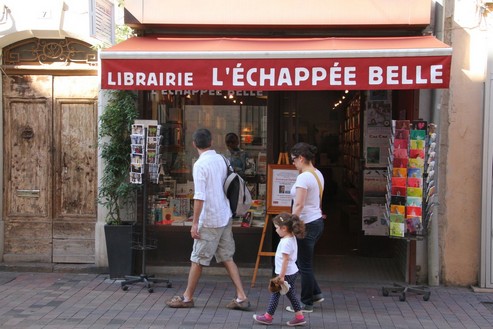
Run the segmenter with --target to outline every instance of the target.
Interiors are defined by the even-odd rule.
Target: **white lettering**
[[[319,81],[323,81],[327,76],[327,72],[324,68],[318,67],[314,67],[312,70],[312,85],[315,86],[317,85]]]
[[[279,75],[278,84],[278,86],[280,86],[284,84],[288,85],[292,85],[292,82],[289,70],[288,68],[281,68]]]
[[[191,72],[186,72],[182,75],[184,75],[184,81],[183,85],[188,86],[193,86],[193,73]]]
[[[402,84],[404,84],[408,85],[413,83],[413,80],[409,79],[408,78],[408,70],[407,72],[408,67],[407,66],[403,66],[402,69]]]
[[[338,68],[339,63],[335,62],[333,67],[330,68],[330,85],[341,85],[341,81],[340,80],[342,76],[341,72],[342,70],[339,66]]]
[[[124,75],[123,79],[124,81],[124,85],[129,86],[134,85],[134,77],[133,73],[129,72],[125,72],[123,73]]]
[[[135,75],[135,85],[137,86],[141,85],[145,85],[146,81],[145,80],[146,76],[145,73],[141,72],[137,72]]]
[[[430,82],[433,83],[443,83],[443,78],[442,80],[443,74],[443,65],[431,65],[430,72]]]
[[[153,72],[151,72],[148,77],[147,85],[148,84],[150,86],[156,86],[158,85],[157,80],[156,74]]]
[[[295,85],[298,86],[299,86],[301,82],[306,81],[309,79],[309,70],[303,67],[301,68],[295,68]]]
[[[399,83],[399,76],[398,71],[399,67],[395,66],[388,66],[387,69],[387,84],[390,85],[395,85]]]
[[[223,86],[224,82],[219,80],[218,79],[218,70],[217,68],[213,68],[212,71],[213,75],[213,79],[212,84],[214,86]]]
[[[244,82],[242,82],[244,78],[244,68],[240,67],[242,63],[238,63],[236,68],[233,68],[232,77],[232,82],[233,86],[244,86]]]
[[[354,67],[346,67],[344,71],[345,71],[344,80],[344,84],[347,85],[356,85],[356,79],[355,81],[356,75],[356,68]]]
[[[253,75],[255,72],[256,74],[258,70],[256,68],[252,68],[247,71],[246,77],[247,83],[251,86],[256,86],[258,82],[253,79]]]
[[[383,80],[383,70],[381,67],[375,66],[370,66],[369,69],[369,79],[368,83],[371,85],[377,85],[382,84]]]
[[[426,80],[428,79],[422,78],[422,67],[420,66],[416,66],[416,84],[425,84],[429,81]]]
[[[113,76],[112,72],[108,72],[108,85],[111,85],[109,86],[113,85],[113,86],[117,84],[115,83],[117,82],[113,81]]]
[[[269,73],[267,73],[265,68],[261,68],[260,71],[260,86],[265,86],[267,81],[269,82],[269,86],[274,86],[275,80],[275,69],[271,68],[269,71]]]
[[[175,86],[176,84],[175,80],[176,78],[175,74],[173,73],[168,72],[167,74],[166,72],[166,85],[169,86]]]

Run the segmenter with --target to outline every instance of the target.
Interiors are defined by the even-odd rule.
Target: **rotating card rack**
[[[422,240],[427,236],[430,222],[436,205],[435,196],[436,192],[435,179],[435,162],[437,150],[437,136],[435,124],[429,124],[425,121],[393,120],[392,125],[392,132],[389,145],[388,174],[385,218],[389,227],[389,238],[406,239],[409,247],[414,248],[417,240]],[[408,285],[395,283],[390,287],[382,287],[382,295],[387,297],[391,293],[399,294],[399,301],[406,301],[406,293],[414,293],[423,296],[423,300],[428,301],[431,293],[426,285]]]
[[[141,120],[132,126],[131,165],[130,182],[136,184],[143,184],[142,192],[143,204],[146,205],[147,199],[147,186],[149,182],[157,182],[159,177],[159,160],[160,128],[157,124],[157,121],[150,120]],[[157,239],[150,239],[147,235],[147,228],[148,214],[147,207],[143,206],[141,234],[136,236],[132,242],[132,248],[141,251],[142,256],[141,267],[141,274],[138,276],[127,276],[121,283],[122,290],[127,291],[129,285],[143,282],[149,293],[154,292],[152,283],[166,283],[167,288],[173,287],[171,283],[168,279],[160,279],[146,273],[146,256],[147,250],[157,249]]]

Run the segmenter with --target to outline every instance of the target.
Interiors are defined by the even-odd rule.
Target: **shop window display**
[[[195,92],[179,91],[156,91],[150,93],[152,118],[158,120],[162,130],[162,139],[160,157],[160,176],[157,184],[151,183],[148,203],[150,224],[178,226],[187,226],[192,223],[188,220],[193,210],[193,184],[192,169],[198,155],[192,144],[192,133],[199,128],[206,128],[210,130],[214,139],[213,148],[228,159],[235,157],[226,144],[225,137],[232,133],[238,136],[239,142],[238,146],[243,155],[244,166],[240,173],[246,181],[254,200],[251,210],[244,218],[234,218],[234,225],[239,227],[260,226],[264,224],[266,190],[267,144],[267,98],[265,93],[259,92],[223,91],[199,91]]]

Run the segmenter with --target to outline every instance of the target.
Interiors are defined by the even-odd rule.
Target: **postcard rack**
[[[424,121],[394,120],[392,124],[392,132],[389,144],[388,172],[385,219],[389,227],[389,238],[406,239],[411,246],[415,246],[415,241],[424,239],[427,235],[430,223],[436,203],[435,198],[436,189],[435,182],[435,163],[437,148],[437,140],[436,125]],[[426,286],[403,285],[394,283],[392,287],[382,287],[382,296],[387,296],[391,293],[398,293],[400,301],[405,301],[407,293],[414,293],[423,296],[423,300],[428,301],[431,293]]]
[[[156,182],[159,176],[159,161],[160,127],[155,120],[140,120],[132,126],[131,145],[131,163],[130,182],[134,184],[141,184],[143,188],[142,193],[143,204],[146,204],[148,196],[147,189],[149,182]],[[152,283],[166,283],[168,288],[172,287],[171,281],[164,279],[158,279],[153,276],[146,273],[146,254],[148,250],[157,249],[157,239],[149,239],[147,230],[148,214],[147,207],[143,207],[141,233],[132,242],[132,248],[141,251],[142,258],[141,265],[141,274],[138,276],[127,276],[121,283],[122,290],[127,291],[129,285],[143,282],[149,293],[153,292]]]

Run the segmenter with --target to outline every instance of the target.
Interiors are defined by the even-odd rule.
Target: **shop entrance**
[[[323,210],[327,216],[324,233],[315,250],[316,260],[315,265],[318,271],[324,273],[331,279],[354,280],[368,279],[372,281],[383,280],[403,280],[402,263],[406,261],[395,251],[399,249],[399,242],[384,236],[367,236],[362,230],[362,192],[361,179],[348,179],[347,156],[342,135],[347,119],[345,107],[351,99],[358,98],[363,102],[364,93],[339,91],[311,91],[307,92],[289,92],[269,93],[270,104],[278,104],[280,121],[278,141],[281,152],[288,152],[292,145],[298,142],[306,142],[318,147],[316,166],[324,175],[325,179]],[[363,144],[363,136],[360,129],[354,129],[355,139],[360,141],[351,147],[359,147]],[[362,171],[352,173],[352,175],[360,175]],[[360,150],[355,150],[355,154],[361,154]]]

